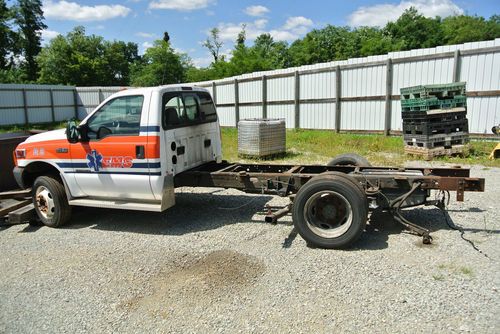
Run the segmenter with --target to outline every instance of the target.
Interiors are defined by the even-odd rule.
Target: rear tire
[[[35,210],[40,220],[44,225],[55,228],[61,226],[70,220],[71,212],[71,206],[69,205],[64,187],[58,180],[50,176],[39,176],[35,181],[33,186],[32,195]]]
[[[346,165],[361,167],[370,167],[372,166],[368,160],[364,157],[355,153],[347,153],[345,154],[341,154],[334,157],[327,165],[330,166],[348,166]]]
[[[320,175],[312,179],[299,189],[295,198],[293,206],[293,218],[294,226],[302,237],[309,245],[322,248],[346,248],[358,239],[362,233],[366,224],[368,213],[368,205],[366,195],[352,181],[343,175]]]

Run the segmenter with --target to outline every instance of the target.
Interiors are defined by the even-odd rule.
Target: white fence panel
[[[230,127],[235,127],[236,125],[236,119],[235,114],[234,107],[218,107],[217,112],[219,120],[221,126]]]
[[[260,106],[241,106],[240,109],[240,120],[246,119],[261,118],[262,118],[262,107]]]
[[[284,77],[272,79],[268,79],[267,83],[268,95],[268,101],[279,101],[294,100],[294,95],[295,79],[292,75],[292,77]]]
[[[295,126],[294,111],[294,106],[292,105],[270,105],[272,106],[268,106],[268,118],[270,118],[285,119],[285,123],[287,128],[294,128]]]
[[[341,121],[342,129],[349,130],[363,130],[367,131],[372,130],[377,131],[384,130],[384,101],[356,101],[354,102],[342,102],[342,112]]]
[[[301,104],[300,122],[301,128],[308,129],[335,129],[335,103],[324,103],[320,104]]]

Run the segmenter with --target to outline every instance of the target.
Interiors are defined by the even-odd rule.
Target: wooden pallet
[[[0,226],[4,226],[24,223],[32,221],[36,218],[35,213],[34,206],[30,197],[31,189],[26,190],[14,191],[0,193]]]
[[[427,148],[414,146],[410,146],[406,145],[404,150],[406,154],[410,155],[414,155],[421,156],[427,160],[432,160],[432,158],[440,156],[449,156],[461,154],[466,154],[468,151],[468,145],[455,145],[447,148],[443,147],[431,148]]]

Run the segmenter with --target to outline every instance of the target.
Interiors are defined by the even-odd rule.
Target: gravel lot
[[[298,235],[295,239],[289,216],[277,225],[265,224],[260,212],[265,204],[280,205],[287,202],[278,197],[249,195],[233,190],[184,188],[177,196],[177,206],[161,214],[81,208],[75,210],[72,223],[63,229],[38,228],[22,225],[0,228],[0,333],[161,332],[281,333],[294,332],[450,332],[498,333],[500,329],[500,213],[500,170],[473,167],[472,175],[486,178],[486,193],[466,193],[466,202],[451,202],[449,213],[452,220],[466,229],[465,236],[473,241],[489,258],[476,251],[460,237],[460,232],[449,229],[440,210],[430,207],[412,211],[406,215],[433,229],[434,244],[422,246],[420,238],[404,232],[384,214],[373,215],[365,233],[353,249],[345,251],[310,249]]]

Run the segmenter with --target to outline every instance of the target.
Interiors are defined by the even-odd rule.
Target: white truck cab
[[[151,211],[162,211],[175,204],[173,177],[184,171],[212,161],[221,161],[221,135],[215,107],[208,91],[202,88],[179,85],[122,90],[105,100],[77,126],[73,125],[64,130],[56,130],[32,136],[18,146],[15,151],[16,166],[14,172],[16,179],[22,188],[34,187],[34,200],[43,203],[37,211],[45,223],[58,225],[57,206],[52,197],[57,191],[50,180],[37,188],[36,181],[39,176],[60,181],[70,205],[132,209]]]

